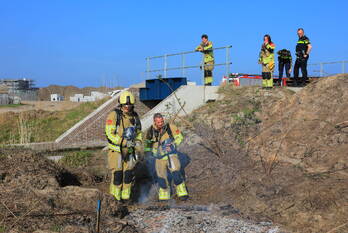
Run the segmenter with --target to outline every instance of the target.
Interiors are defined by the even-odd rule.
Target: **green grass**
[[[25,104],[10,104],[6,105],[0,105],[0,108],[4,108],[9,107],[13,108],[22,106]]]
[[[53,225],[52,227],[51,225],[50,231],[57,232],[62,232],[63,228],[61,225]]]
[[[0,233],[5,232],[6,229],[5,226],[0,226]]]
[[[89,161],[92,156],[92,152],[90,151],[75,151],[71,152],[66,152],[64,156],[59,162],[62,165],[74,168],[82,167],[87,166]]]
[[[0,160],[2,158],[6,158],[8,156],[6,154],[2,154],[0,151]],[[1,146],[0,148],[1,150]]]

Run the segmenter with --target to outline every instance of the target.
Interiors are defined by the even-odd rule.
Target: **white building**
[[[94,91],[92,91],[91,94],[91,96],[96,98],[97,99],[102,99],[108,96],[109,95],[100,92]]]
[[[91,102],[102,99],[108,96],[109,95],[100,92],[94,91],[92,91],[91,94],[91,96],[85,96],[82,94],[75,94],[74,96],[70,97],[70,101],[75,102]]]
[[[84,98],[83,94],[75,94],[75,95],[70,97],[70,101],[75,102],[82,102],[83,97]]]
[[[96,98],[93,96],[85,96],[80,100],[83,102],[92,102],[96,101]]]
[[[58,94],[51,94],[51,101],[64,101],[64,96],[62,96]]]

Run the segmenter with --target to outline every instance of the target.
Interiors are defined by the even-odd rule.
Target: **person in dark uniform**
[[[301,27],[297,31],[297,33],[299,38],[296,47],[296,61],[294,67],[294,77],[295,85],[297,86],[301,86],[305,84],[308,78],[307,75],[307,60],[308,62],[310,52],[312,48],[309,38],[304,35],[304,31]],[[302,79],[300,81],[299,78],[299,69],[301,68],[302,75]]]
[[[290,78],[291,69],[292,65],[292,58],[291,53],[290,51],[286,49],[281,49],[283,50],[278,51],[278,59],[279,77],[277,83],[280,87],[282,83],[282,82],[284,67],[285,69],[285,73],[287,78]]]

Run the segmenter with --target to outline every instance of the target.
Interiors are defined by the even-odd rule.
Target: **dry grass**
[[[0,134],[0,144],[28,143],[31,142],[40,142],[53,141],[59,136],[98,107],[106,101],[101,99],[101,101],[84,103],[73,109],[61,111],[55,111],[55,112],[39,110],[33,111],[19,112],[21,113],[9,112],[0,114],[0,125],[1,129]]]
[[[17,121],[19,133],[19,143],[22,144],[30,143],[31,141],[33,131],[32,130],[32,125],[29,121],[25,113],[20,113],[18,117],[18,121]]]
[[[273,221],[284,225],[293,232],[347,232],[347,205],[345,205],[347,197],[347,119],[347,78],[327,78],[307,87],[300,92],[294,94],[282,89],[275,89],[271,91],[266,91],[255,88],[238,88],[224,87],[219,91],[225,95],[223,99],[212,104],[206,105],[186,118],[198,125],[205,125],[199,134],[203,138],[202,143],[211,149],[210,156],[215,156],[229,166],[225,173],[240,166],[241,161],[250,159],[250,167],[234,172],[236,179],[230,181],[231,185],[226,187],[217,186],[223,194],[232,193],[230,197],[237,206],[247,213]],[[214,181],[214,174],[219,172],[215,166],[213,171],[199,182],[206,182],[206,189],[222,180],[221,174],[215,176],[219,178]],[[232,150],[244,148],[244,157],[234,153],[228,153],[228,147]],[[230,161],[223,159],[229,157],[234,158]],[[260,119],[260,123],[249,119]],[[218,199],[219,195],[215,195],[213,199]],[[208,164],[207,169],[213,165]],[[199,189],[198,185],[193,188]]]

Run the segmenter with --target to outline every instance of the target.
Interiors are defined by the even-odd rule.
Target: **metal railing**
[[[146,71],[148,80],[150,78],[150,74],[154,72],[163,72],[163,78],[167,78],[167,73],[168,71],[177,70],[181,70],[182,73],[181,73],[184,78],[185,74],[185,70],[188,69],[194,68],[198,68],[202,67],[203,63],[204,55],[203,53],[202,56],[201,64],[197,65],[191,65],[187,66],[186,63],[186,55],[199,52],[200,51],[188,51],[184,52],[170,54],[167,54],[159,56],[147,57],[146,60]],[[230,71],[230,66],[233,62],[230,62],[230,48],[233,46],[223,46],[225,47],[221,47],[213,48],[213,50],[218,50],[225,49],[226,51],[225,59],[225,63],[222,63],[214,64],[214,66],[226,66],[226,75],[228,75]],[[168,67],[168,57],[172,57],[174,56],[180,56],[181,58],[181,66],[173,67]],[[151,60],[153,60],[154,59],[163,59],[163,68],[161,69],[151,69]],[[202,76],[204,76],[204,71],[202,68]]]
[[[346,63],[348,63],[348,61],[335,61],[333,62],[326,62],[312,63],[307,65],[310,66],[319,66],[319,70],[314,70],[314,72],[319,72],[319,76],[322,77],[330,75],[334,74],[332,73],[326,72],[324,69],[325,64],[326,65],[335,64],[341,64],[341,73],[345,73],[346,71]],[[337,73],[339,73],[338,71]]]

